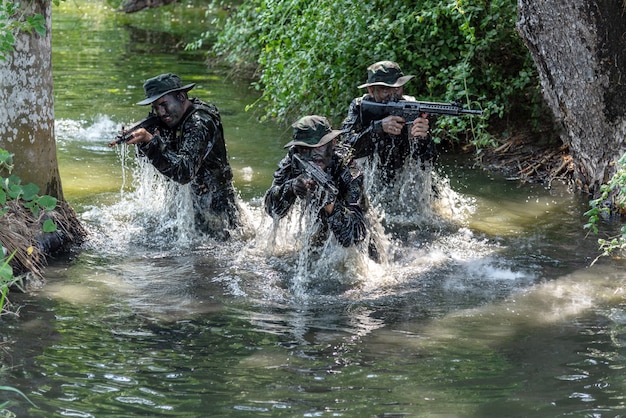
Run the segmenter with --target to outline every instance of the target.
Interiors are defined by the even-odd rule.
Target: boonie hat
[[[407,82],[415,76],[413,75],[404,75],[397,63],[392,61],[380,61],[369,66],[367,69],[368,78],[366,83],[359,85],[358,88],[365,88],[371,86],[401,87]]]
[[[170,73],[165,73],[149,79],[143,84],[146,98],[136,104],[141,105],[147,105],[152,103],[167,94],[177,91],[190,91],[195,85],[195,83],[188,84],[183,87],[181,79],[177,75]]]
[[[292,125],[293,129],[292,141],[289,142],[283,147],[288,148],[295,145],[313,148],[325,145],[339,135],[345,131],[341,130],[333,130],[329,122],[325,117],[316,115],[309,115],[301,118]]]

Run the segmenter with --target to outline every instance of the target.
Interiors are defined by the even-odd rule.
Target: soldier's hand
[[[133,144],[149,142],[152,139],[153,135],[149,133],[146,129],[142,128],[140,128],[129,135],[131,139],[126,143],[131,144]]]
[[[421,116],[415,119],[411,127],[410,137],[416,138],[427,138],[429,131],[429,121],[425,115],[421,115]]]
[[[291,181],[291,189],[298,197],[303,198],[308,194],[309,188],[309,182],[304,176],[300,175]]]
[[[405,123],[405,119],[399,116],[395,116],[391,115],[386,117],[382,121],[382,128],[385,133],[393,135],[400,135],[403,127]]]

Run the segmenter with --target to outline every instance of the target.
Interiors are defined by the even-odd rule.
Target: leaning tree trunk
[[[577,187],[581,190],[596,194],[599,185],[611,178],[614,171],[612,164],[626,151],[624,141],[626,134],[626,26],[625,12],[626,0],[602,0],[591,2],[587,0],[518,0],[519,13],[517,27],[537,66],[545,98],[561,128],[561,140],[568,145],[574,161]]]
[[[46,194],[64,200],[56,155],[56,146],[54,132],[53,85],[51,59],[51,12],[52,2],[48,0],[23,1],[22,11],[26,17],[39,13],[45,18],[47,31],[45,37],[34,33],[21,32],[16,35],[15,50],[7,55],[5,62],[0,61],[0,101],[2,102],[0,130],[0,146],[14,154],[14,173],[20,177],[23,183],[34,183],[40,187],[40,194]]]

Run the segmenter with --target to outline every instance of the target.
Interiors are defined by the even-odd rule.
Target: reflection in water
[[[433,175],[439,198],[427,201],[430,206],[394,215],[395,228],[384,237],[387,261],[376,264],[357,248],[345,249],[331,242],[305,264],[301,235],[310,229],[299,212],[276,227],[256,199],[239,200],[248,217],[249,233],[222,244],[193,231],[190,199],[172,199],[185,191],[133,157],[133,147],[119,147],[116,164],[122,167],[123,184],[112,197],[83,206],[81,216],[92,232],[89,244],[73,265],[49,266],[47,285],[30,305],[40,305],[45,296],[54,302],[54,318],[31,320],[39,308],[24,311],[29,341],[36,335],[54,335],[31,356],[33,363],[24,374],[14,373],[10,382],[26,391],[43,411],[14,409],[29,416],[70,415],[143,415],[242,416],[262,413],[288,416],[342,414],[353,416],[415,415],[506,416],[512,405],[522,416],[551,415],[554,411],[579,412],[591,404],[619,406],[624,400],[612,399],[611,391],[625,388],[620,371],[624,356],[619,308],[624,277],[596,267],[591,271],[560,267],[568,257],[556,258],[545,238],[550,229],[537,232],[537,236],[506,239],[481,234],[471,227],[480,199],[457,194],[444,174]],[[62,125],[87,137],[105,137],[112,128],[104,119],[84,128],[67,123]],[[594,309],[605,303],[608,307],[594,320]],[[101,148],[88,141],[81,145],[97,153]],[[412,184],[431,184],[427,178],[413,177]],[[546,266],[560,273],[548,277]],[[379,211],[382,223],[387,213]]]
[[[118,168],[112,190],[82,204],[80,215],[92,233],[84,252],[68,270],[64,264],[48,268],[49,283],[40,293],[54,301],[55,320],[29,321],[33,335],[46,334],[51,326],[57,343],[43,345],[29,372],[40,376],[44,384],[35,386],[16,375],[14,381],[41,402],[45,411],[71,415],[116,411],[120,414],[172,411],[172,415],[211,411],[218,415],[286,411],[286,416],[346,412],[359,416],[434,413],[468,416],[503,416],[512,398],[518,411],[536,411],[538,404],[551,411],[553,400],[541,398],[548,392],[564,410],[579,410],[579,403],[606,401],[610,389],[624,384],[609,371],[603,374],[586,362],[605,356],[612,358],[612,368],[619,368],[621,328],[616,310],[600,318],[612,332],[594,332],[605,344],[599,349],[594,340],[579,338],[598,325],[585,317],[597,306],[622,296],[601,290],[601,279],[588,281],[577,273],[567,276],[579,264],[578,247],[563,255],[550,242],[557,237],[570,246],[572,228],[562,226],[562,203],[548,194],[520,198],[528,201],[523,209],[505,185],[494,191],[493,203],[476,192],[477,184],[464,195],[456,192],[444,172],[406,171],[395,195],[402,210],[390,211],[387,202],[373,201],[381,225],[388,232],[379,236],[386,256],[383,263],[374,263],[360,247],[345,249],[330,241],[315,255],[302,246],[302,236],[312,229],[299,211],[275,225],[264,212],[258,197],[239,199],[247,218],[248,232],[226,243],[216,242],[193,231],[190,198],[172,198],[186,194],[185,187],[166,180],[149,165],[136,160],[132,145],[110,150],[105,145],[119,127],[104,116],[91,121],[58,121],[60,152],[94,158],[89,163]],[[567,382],[572,386],[535,390],[545,380]],[[480,410],[492,399],[496,403],[494,415]],[[436,195],[406,194],[411,190],[437,190]],[[583,376],[595,374],[595,386],[589,389]],[[537,361],[541,371],[521,379]],[[88,180],[88,188],[107,180],[102,176]],[[257,181],[255,170],[247,170],[248,181]],[[65,357],[79,346],[82,356]],[[525,236],[528,225],[537,224],[537,230]],[[558,347],[565,354],[554,355],[550,348]],[[252,194],[261,196],[265,188],[257,187]],[[607,276],[594,267],[599,279]],[[497,187],[488,179],[486,189]],[[77,169],[76,176],[89,176]],[[192,405],[180,399],[193,399]]]
[[[143,34],[128,45],[129,34],[94,1],[76,9],[73,2],[60,2],[65,12],[55,18],[55,93],[56,129],[64,191],[92,233],[86,249],[72,260],[52,260],[45,273],[49,283],[36,294],[14,296],[21,307],[19,321],[2,320],[3,337],[16,342],[1,383],[20,388],[40,407],[36,410],[9,394],[16,415],[34,417],[65,416],[453,416],[457,417],[616,416],[625,408],[624,268],[620,261],[604,259],[589,269],[597,245],[583,236],[581,215],[587,205],[557,188],[512,184],[469,167],[470,159],[444,156],[434,176],[419,176],[422,170],[406,171],[391,205],[372,200],[386,234],[380,236],[387,258],[375,264],[357,248],[345,249],[330,244],[314,258],[304,258],[301,235],[309,229],[297,213],[276,229],[259,202],[281,157],[288,130],[262,125],[242,109],[254,99],[246,86],[208,72],[201,59],[185,60],[180,55],[155,53],[154,45],[140,45]],[[133,104],[142,98],[141,82],[153,74],[172,71],[196,81],[198,95],[216,103],[223,112],[229,152],[250,232],[222,244],[191,231],[188,201],[169,198],[184,192],[135,160],[133,146],[111,150],[106,146],[120,127],[146,115]],[[182,21],[176,16],[158,22],[159,28]],[[438,190],[436,194],[409,194],[409,190]],[[95,18],[73,16],[96,8]],[[190,16],[205,17],[194,8]],[[156,26],[148,14],[145,25]]]

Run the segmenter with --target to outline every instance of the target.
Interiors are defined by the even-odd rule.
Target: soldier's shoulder
[[[195,109],[196,109],[196,113],[207,114],[213,117],[220,118],[220,114],[219,110],[216,105],[201,100],[196,98],[191,100]]]

